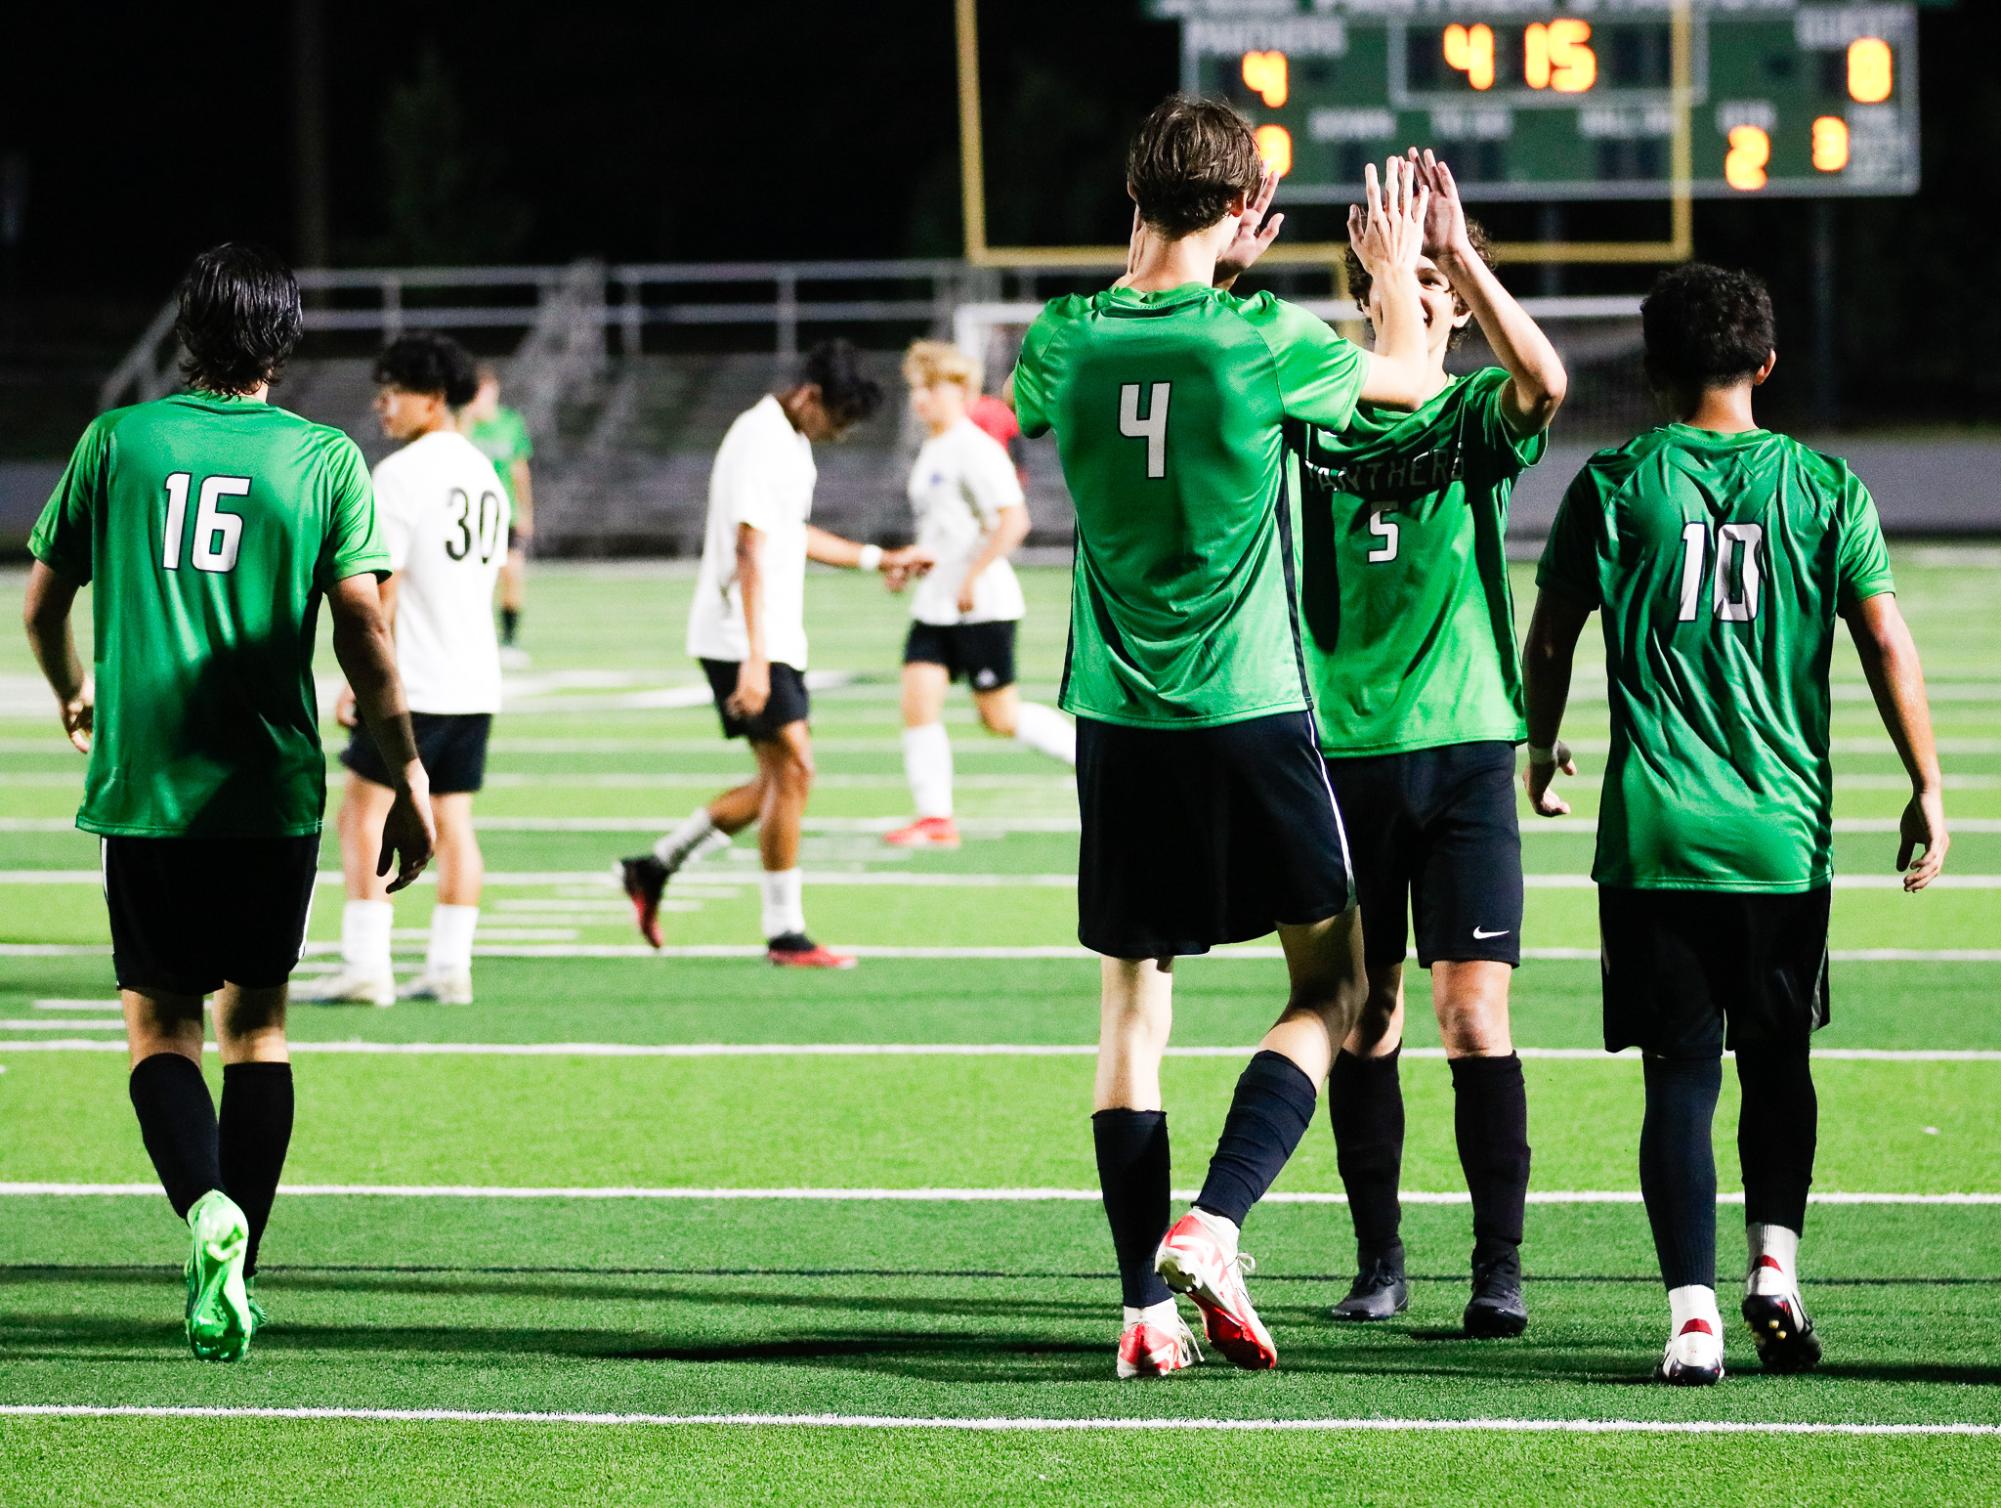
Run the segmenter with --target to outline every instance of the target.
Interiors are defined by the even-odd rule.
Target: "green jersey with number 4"
[[[1053,431],[1078,520],[1070,644],[1060,704],[1076,715],[1129,726],[1179,728],[1214,726],[1308,707],[1295,609],[1286,427],[1289,421],[1343,428],[1352,416],[1366,368],[1366,355],[1307,312],[1264,293],[1248,299],[1192,283],[1156,293],[1124,289],[1054,300],[1030,328],[1013,379],[1015,407],[1025,435]]]
[[[1837,614],[1868,597],[1895,589],[1874,501],[1845,464],[1767,430],[1728,435],[1673,423],[1591,459],[1562,502],[1539,568],[1541,586],[1602,610],[1611,728],[1593,876],[1601,884],[1621,887],[1787,893],[1824,887],[1833,875],[1829,672]]]
[[[1309,431],[1303,449],[1301,600],[1321,746],[1330,757],[1386,754],[1479,740],[1521,741],[1525,736],[1520,666],[1503,545],[1513,482],[1546,449],[1546,433],[1520,437],[1507,427],[1500,405],[1510,374],[1494,366],[1453,381],[1413,413],[1362,405],[1346,432]]]
[[[321,826],[326,783],[312,668],[318,600],[339,579],[365,572],[388,574],[365,464],[349,437],[258,400],[188,393],[103,414],[87,428],[30,539],[32,554],[69,581],[93,584],[95,731],[78,826],[99,834],[168,837],[274,837],[316,833]]]

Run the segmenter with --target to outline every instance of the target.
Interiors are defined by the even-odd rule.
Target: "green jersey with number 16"
[[[1837,612],[1894,587],[1875,504],[1845,463],[1766,430],[1725,434],[1672,423],[1591,459],[1562,501],[1537,576],[1542,587],[1602,610],[1611,730],[1593,876],[1601,884],[1621,887],[1788,893],[1824,887],[1832,876],[1829,671]]]
[[[1207,286],[1191,284],[1152,293],[1121,289],[1054,300],[1029,329],[1013,379],[1015,409],[1029,437],[1053,430],[1077,519],[1070,644],[1060,704],[1078,716],[1129,726],[1183,728],[1220,725],[1309,706],[1295,610],[1287,422],[1345,427],[1353,413],[1366,368],[1366,355],[1307,312],[1264,293],[1246,300]]]
[[[1363,404],[1347,432],[1308,431],[1303,450],[1301,609],[1322,750],[1331,757],[1387,754],[1473,741],[1524,739],[1521,674],[1503,541],[1514,480],[1546,449],[1546,433],[1518,437],[1508,427],[1500,407],[1510,374],[1491,367],[1456,379],[1412,413]]]
[[[33,554],[64,579],[93,585],[95,732],[78,826],[99,834],[171,837],[269,837],[312,834],[321,827],[326,785],[312,668],[318,600],[339,579],[365,572],[387,574],[366,468],[354,443],[343,434],[257,400],[192,392],[103,414],[87,428],[29,541]]]

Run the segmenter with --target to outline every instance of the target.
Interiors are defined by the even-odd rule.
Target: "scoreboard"
[[[1232,100],[1253,122],[1267,162],[1284,174],[1288,202],[1345,204],[1355,198],[1364,165],[1413,145],[1432,146],[1451,163],[1470,200],[1666,199],[1676,190],[1677,79],[1686,79],[1688,192],[1700,196],[1900,195],[1918,189],[1917,26],[1914,4],[1822,0],[1146,0],[1149,15],[1181,23],[1183,88]]]

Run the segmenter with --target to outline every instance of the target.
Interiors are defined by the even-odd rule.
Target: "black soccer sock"
[[[247,1062],[225,1066],[219,1128],[219,1161],[223,1188],[246,1214],[249,1230],[245,1275],[256,1273],[259,1248],[278,1187],[293,1127],[295,1097],[290,1063]]]
[[[504,606],[500,611],[501,623],[501,641],[503,645],[512,646],[515,642],[518,631],[521,614],[519,609]]]
[[[142,1059],[130,1072],[129,1091],[145,1145],[176,1215],[183,1219],[200,1197],[223,1186],[219,1164],[217,1121],[214,1105],[200,1066],[178,1053],[160,1052]]]
[[[1295,1064],[1278,1052],[1263,1050],[1255,1055],[1239,1079],[1226,1121],[1196,1206],[1240,1225],[1253,1205],[1261,1198],[1291,1155],[1311,1123],[1318,1097],[1316,1087]]]
[[[1476,1262],[1507,1254],[1521,1245],[1531,1156],[1528,1140],[1525,1084],[1520,1057],[1512,1052],[1504,1057],[1464,1057],[1449,1062],[1455,1094],[1455,1131],[1460,1161],[1472,1200]]]
[[[1694,1285],[1716,1287],[1716,1170],[1711,1138],[1713,1117],[1721,1082],[1721,1058],[1669,1059],[1649,1055],[1644,1060],[1645,1106],[1639,1161],[1642,1191],[1666,1288]]]
[[[1164,1111],[1109,1109],[1094,1113],[1092,1123],[1103,1201],[1112,1234],[1125,1306],[1143,1308],[1168,1300],[1172,1295],[1155,1268],[1156,1252],[1170,1222],[1170,1165],[1168,1133]]]
[[[1741,1091],[1738,1143],[1745,1190],[1747,1222],[1776,1225],[1797,1232],[1803,1229],[1817,1143],[1817,1101],[1806,1043],[1790,1049],[1737,1048],[1736,1063]]]
[[[1381,1057],[1360,1057],[1343,1049],[1331,1068],[1327,1096],[1336,1145],[1338,1167],[1348,1199],[1356,1237],[1359,1267],[1368,1268],[1376,1259],[1401,1255],[1399,1185],[1405,1130],[1405,1113],[1400,1084],[1400,1047]]]

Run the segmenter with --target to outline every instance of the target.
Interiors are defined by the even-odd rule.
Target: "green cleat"
[[[259,1299],[256,1288],[256,1280],[254,1276],[246,1279],[245,1288],[248,1307],[253,1322],[252,1331],[253,1336],[264,1328],[268,1322],[268,1312]]]
[[[195,1203],[187,1217],[193,1241],[184,1272],[187,1291],[185,1313],[187,1337],[194,1356],[204,1360],[234,1362],[247,1354],[259,1318],[246,1289],[243,1268],[248,1242],[247,1219],[239,1207],[220,1191],[211,1191]]]

